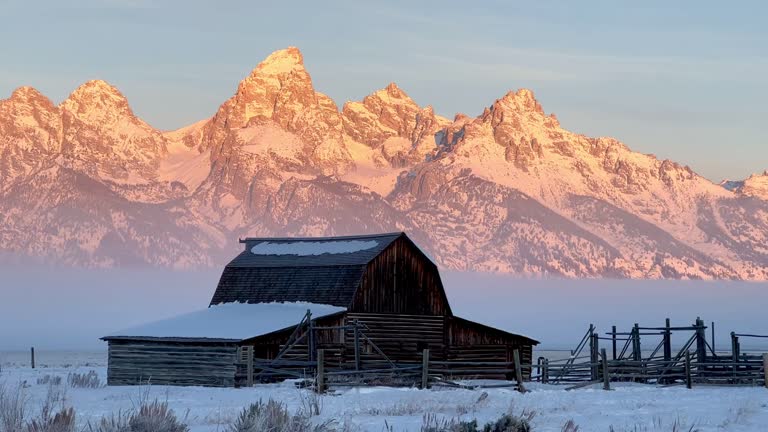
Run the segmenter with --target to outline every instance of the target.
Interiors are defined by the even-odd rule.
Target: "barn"
[[[137,384],[148,381],[158,384],[229,386],[243,385],[246,374],[246,359],[293,361],[314,361],[317,350],[322,350],[328,367],[364,369],[390,364],[419,363],[426,348],[432,359],[474,362],[511,362],[514,349],[519,351],[522,364],[530,364],[536,340],[455,316],[452,312],[436,265],[404,232],[373,235],[300,238],[248,238],[241,240],[245,249],[226,266],[208,308],[201,311],[119,332],[103,338],[109,345],[108,384],[113,385]],[[464,371],[468,376],[505,378],[479,368]],[[258,375],[275,377],[274,370],[262,365]]]

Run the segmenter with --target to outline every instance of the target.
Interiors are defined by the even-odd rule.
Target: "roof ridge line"
[[[289,240],[298,241],[312,241],[335,240],[343,240],[363,238],[373,238],[397,236],[405,234],[405,232],[401,231],[399,232],[394,232],[374,234],[347,235],[343,236],[308,237],[247,237],[243,239],[239,239],[239,244],[258,241],[285,241]]]

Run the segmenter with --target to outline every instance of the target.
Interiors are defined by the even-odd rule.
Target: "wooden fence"
[[[668,318],[662,327],[642,327],[637,323],[627,332],[619,332],[615,326],[602,337],[592,324],[568,359],[552,360],[540,357],[535,367],[538,372],[534,377],[537,381],[553,384],[568,384],[577,386],[601,382],[627,381],[666,385],[685,384],[690,387],[694,384],[741,385],[766,385],[766,373],[768,358],[765,354],[748,354],[742,352],[740,338],[768,338],[762,335],[731,333],[731,353],[719,353],[715,351],[714,323],[711,324],[712,338],[709,342],[706,336],[707,325],[698,317],[693,325],[672,327]],[[672,352],[672,332],[691,332],[690,336],[677,352]],[[659,342],[652,345],[655,349],[646,351],[642,349],[649,336],[660,338]],[[610,341],[611,355],[607,354],[606,349],[600,347],[601,341]]]
[[[514,387],[521,391],[526,391],[523,379],[528,377],[543,384],[564,384],[570,389],[600,383],[608,390],[613,382],[634,382],[661,385],[685,385],[690,388],[696,385],[762,385],[768,387],[768,354],[750,354],[742,352],[740,338],[768,338],[761,335],[731,333],[731,354],[715,353],[714,330],[711,344],[706,339],[707,325],[698,317],[693,325],[672,327],[668,318],[663,327],[641,327],[636,323],[629,332],[618,332],[615,326],[602,337],[592,325],[568,358],[555,361],[540,357],[535,364],[522,364],[519,350],[513,351],[513,361],[507,362],[452,360],[431,357],[428,349],[423,351],[420,363],[395,362],[385,355],[372,341],[367,341],[379,357],[361,362],[357,353],[354,362],[340,362],[333,350],[318,349],[300,358],[291,358],[287,355],[292,345],[287,344],[275,359],[254,359],[252,350],[237,366],[236,385],[251,386],[254,382],[294,378],[302,379],[319,391],[336,386],[369,386],[373,385],[430,387],[435,386],[464,387]],[[692,332],[690,337],[676,353],[672,348],[672,332]],[[660,341],[653,350],[643,351],[641,336],[660,336]],[[610,341],[610,354],[599,343],[606,340]],[[497,381],[483,384],[480,379],[493,378]],[[505,378],[507,382],[498,382],[499,377]],[[644,358],[643,352],[651,352]]]
[[[531,380],[545,384],[565,384],[569,390],[602,382],[604,389],[609,389],[613,382],[634,382],[661,385],[686,385],[689,389],[695,385],[762,385],[768,387],[766,376],[768,354],[743,356],[738,361],[722,358],[699,362],[695,354],[688,352],[679,360],[648,359],[634,360],[611,360],[603,348],[596,363],[571,359],[559,361],[540,361],[536,364],[523,364],[519,362],[481,362],[430,360],[428,350],[424,350],[422,363],[367,364],[364,369],[347,369],[331,366],[326,362],[324,350],[317,350],[315,361],[251,359],[246,363],[252,366],[241,370],[246,376],[244,385],[251,386],[256,380],[267,381],[286,379],[301,379],[321,393],[330,387],[371,386],[375,385],[398,386],[417,386],[424,388],[439,386],[462,388],[512,387],[522,392],[526,391],[522,371],[529,367],[533,372]],[[485,383],[477,380],[489,374],[513,377],[507,382],[494,381]],[[519,360],[519,352],[513,353]],[[471,384],[466,384],[467,380],[473,380]]]
[[[504,375],[514,378],[508,383],[496,383],[489,385],[495,387],[515,387],[524,392],[523,370],[532,366],[523,364],[519,361],[520,355],[516,349],[512,355],[518,361],[508,362],[480,362],[435,360],[430,358],[430,351],[426,348],[422,353],[422,361],[418,363],[397,363],[389,361],[365,362],[363,369],[338,367],[338,363],[329,364],[326,360],[325,350],[318,349],[314,360],[255,359],[251,353],[246,360],[238,363],[237,381],[242,386],[251,386],[257,381],[272,381],[286,379],[298,379],[303,380],[320,392],[330,387],[371,386],[375,385],[400,386],[427,388],[433,386],[468,387],[455,381],[482,377]],[[481,385],[474,385],[471,387],[484,387]]]

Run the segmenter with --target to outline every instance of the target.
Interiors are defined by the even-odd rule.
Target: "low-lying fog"
[[[491,274],[446,272],[443,277],[454,314],[538,339],[544,349],[574,348],[591,322],[602,331],[608,331],[613,324],[626,331],[635,321],[644,326],[661,326],[668,316],[674,325],[690,325],[698,315],[708,324],[715,320],[718,348],[730,347],[729,332],[768,334],[768,283],[665,281],[527,279]],[[0,351],[22,350],[34,346],[40,350],[88,350],[104,348],[104,343],[97,338],[116,330],[206,307],[218,281],[219,271],[193,272],[177,272],[162,270],[89,270],[34,268],[2,268],[0,283]],[[742,346],[756,348],[768,344],[768,339],[742,340]],[[675,342],[682,343],[684,336],[678,335]]]

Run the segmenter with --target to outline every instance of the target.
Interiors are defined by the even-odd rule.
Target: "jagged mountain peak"
[[[399,99],[406,99],[410,100],[410,98],[405,91],[404,91],[395,83],[391,81],[385,88],[378,91],[374,93],[376,95],[380,97],[385,96],[392,98]]]
[[[544,113],[541,105],[535,97],[534,93],[530,89],[522,88],[516,91],[512,90],[508,92],[501,98],[495,101],[490,110],[496,110],[500,109],[505,110],[513,110],[519,112],[529,112]]]
[[[251,74],[278,74],[291,72],[296,69],[304,69],[303,55],[297,47],[291,46],[284,49],[274,51],[253,70]]]
[[[52,104],[48,98],[39,91],[33,87],[29,86],[23,86],[14,90],[8,100],[13,102],[26,103],[33,101],[39,101],[43,100],[49,102],[47,103]]]
[[[92,80],[86,82],[73,91],[60,105],[60,107],[85,122],[91,124],[96,124],[103,123],[116,116],[125,116],[134,117],[134,116],[127,99],[117,88],[103,80]]]

